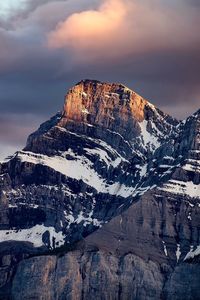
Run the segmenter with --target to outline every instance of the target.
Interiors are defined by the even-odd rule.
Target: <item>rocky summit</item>
[[[121,84],[112,84],[91,80],[85,80],[80,82],[67,92],[63,109],[49,120],[41,125],[38,130],[29,136],[25,148],[7,159],[0,164],[0,299],[38,299],[43,300],[60,299],[106,299],[136,300],[173,299],[200,299],[200,293],[200,110],[184,121],[179,121],[164,113],[130,89]]]

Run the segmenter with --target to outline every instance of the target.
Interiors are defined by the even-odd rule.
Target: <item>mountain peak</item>
[[[96,86],[96,88],[99,86],[105,86],[116,87],[117,89],[117,86],[119,90],[128,90],[133,93],[135,93],[134,91],[128,88],[128,87],[121,83],[115,82],[110,82],[102,81],[94,79],[84,79],[75,84],[75,86],[82,86],[82,85],[86,87],[90,85],[91,86]]]
[[[120,119],[126,121],[133,118],[138,121],[144,121],[145,107],[148,106],[154,109],[154,106],[144,99],[139,95],[122,84],[101,82],[96,80],[91,80],[87,79],[81,81],[71,88],[67,94],[65,99],[64,110],[64,115],[68,120],[72,120],[82,122],[89,122],[96,123],[100,125],[111,124]]]
[[[71,88],[66,94],[64,106],[62,113],[54,117],[49,121],[41,125],[39,129],[28,138],[26,150],[32,151],[38,149],[41,140],[51,138],[55,139],[54,130],[66,130],[87,136],[106,139],[108,143],[114,146],[116,142],[120,144],[120,151],[124,151],[123,147],[127,148],[128,155],[132,155],[132,152],[137,150],[143,156],[145,152],[152,153],[159,147],[160,143],[172,130],[176,126],[178,122],[171,117],[165,114],[139,95],[122,84],[116,83],[108,83],[87,79],[81,81]]]
[[[160,299],[174,299],[173,295],[166,296],[166,289],[171,293],[171,287],[177,287],[179,300],[185,297],[184,286],[188,291],[188,273],[196,292],[194,299],[199,297],[199,273],[197,263],[199,259],[199,244],[200,176],[199,111],[184,122],[179,123],[153,106],[141,97],[121,84],[84,80],[77,84],[67,93],[63,112],[57,114],[48,121],[42,124],[38,130],[29,137],[26,147],[0,165],[0,249],[2,277],[0,291],[1,299],[46,299],[47,289],[41,291],[35,296],[35,285],[48,286],[57,299],[83,298],[114,299],[118,294],[120,299],[136,297],[140,299]],[[141,291],[141,281],[147,288]],[[30,279],[34,278],[32,288],[30,288]],[[109,295],[101,293],[105,290],[109,290]],[[78,287],[80,296],[73,287]],[[41,257],[29,257],[41,254]],[[94,275],[91,284],[90,275]],[[100,282],[98,274],[102,275]]]

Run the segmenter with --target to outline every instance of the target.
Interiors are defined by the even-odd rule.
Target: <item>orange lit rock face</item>
[[[61,122],[73,121],[87,123],[93,125],[101,125],[107,128],[114,127],[118,124],[123,128],[128,124],[133,125],[135,121],[142,121],[144,118],[144,108],[147,103],[147,101],[141,98],[141,97],[124,86],[119,84],[109,84],[86,80],[81,82],[71,89],[66,96],[64,108],[64,118]]]

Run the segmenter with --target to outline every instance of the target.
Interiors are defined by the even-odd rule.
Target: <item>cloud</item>
[[[185,100],[188,94],[192,95],[191,100],[196,106],[199,93],[200,43],[199,28],[200,24],[198,6],[194,5],[195,0],[189,2],[185,0],[128,0],[84,0],[49,1],[45,0],[25,0],[29,5],[24,16],[18,17],[17,22],[9,21],[12,29],[0,29],[0,111],[18,111],[22,110],[30,113],[40,111],[45,112],[47,105],[51,110],[58,109],[66,89],[81,79],[86,77],[104,80],[122,82],[134,89],[160,106],[168,106],[173,102],[186,104]],[[49,37],[47,46],[45,37]],[[185,115],[189,109],[185,108]]]
[[[27,114],[18,114],[14,113],[16,114],[8,114],[0,115],[0,142],[1,140],[0,147],[0,161],[9,155],[13,154],[15,151],[20,150],[25,146],[26,141],[27,137],[33,130],[37,128],[40,123],[41,123],[42,119],[41,117],[36,117],[35,115]]]
[[[15,25],[19,22],[29,17],[38,7],[39,9],[47,4],[51,3],[56,1],[52,0],[19,0],[15,1],[11,0],[5,0],[0,2],[0,27],[7,29],[15,29]],[[56,2],[64,2],[69,0],[59,0]]]
[[[73,14],[66,19],[65,21],[58,23],[56,29],[49,34],[49,46],[57,48],[64,47],[71,47],[78,51],[79,47],[88,51],[92,48],[96,50],[103,47],[103,43],[112,44],[116,38],[116,32],[119,31],[126,17],[128,8],[124,1],[118,0],[108,0],[103,2],[97,10],[89,10],[78,13]]]
[[[189,48],[193,47],[194,43],[198,42],[200,45],[200,38],[197,30],[194,30],[194,24],[200,25],[198,14],[193,5],[187,6],[184,4],[180,5],[180,1],[173,3],[166,4],[161,0],[144,1],[132,0],[104,0],[102,4],[95,10],[87,10],[68,16],[65,21],[59,22],[56,27],[48,35],[48,44],[50,48],[61,48],[70,49],[75,57],[75,61],[91,61],[98,58],[111,59],[116,59],[123,58],[127,55],[134,55],[140,53],[147,53],[159,50]]]

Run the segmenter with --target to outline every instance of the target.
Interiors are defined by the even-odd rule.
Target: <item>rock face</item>
[[[138,299],[198,299],[200,294],[198,280],[200,276],[199,256],[200,252],[200,238],[199,234],[200,222],[199,214],[200,206],[200,110],[185,121],[179,122],[165,114],[138,95],[121,84],[111,84],[88,80],[83,80],[67,93],[63,110],[41,126],[37,131],[29,136],[26,147],[9,158],[0,165],[0,295],[0,299]]]
[[[159,297],[162,289],[163,277],[160,273],[159,267],[151,261],[146,263],[138,257],[132,254],[128,254],[121,259],[112,256],[102,252],[84,253],[77,251],[72,254],[56,259],[56,257],[41,257],[40,261],[34,258],[22,262],[19,266],[13,282],[12,293],[15,299],[31,299],[33,296],[33,291],[37,285],[42,287],[35,294],[35,299],[44,299],[42,295],[45,295],[45,299],[96,299],[154,299]],[[40,267],[41,262],[43,266],[43,270],[38,276],[37,271]],[[23,278],[20,274],[24,274]]]

